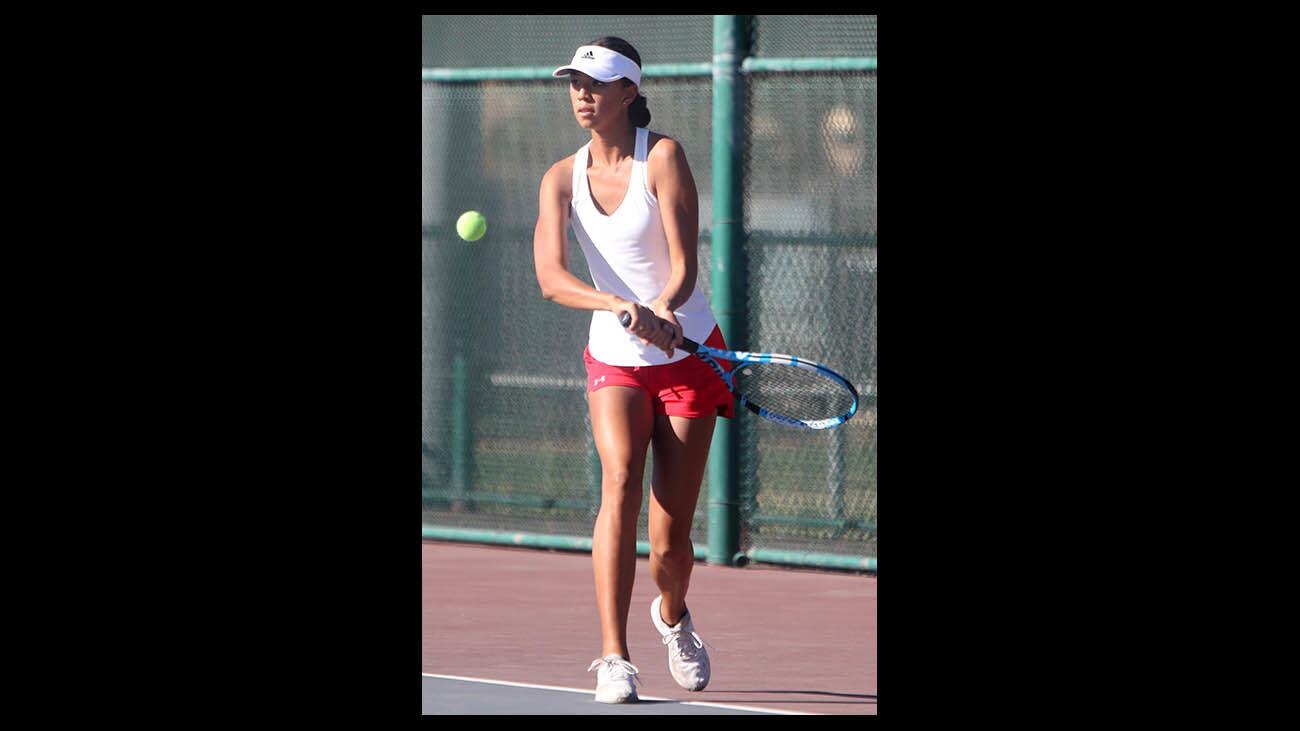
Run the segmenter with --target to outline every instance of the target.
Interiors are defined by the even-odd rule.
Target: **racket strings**
[[[734,378],[736,390],[745,395],[749,401],[767,410],[801,420],[817,420],[835,417],[848,413],[854,399],[853,394],[839,381],[821,373],[793,366],[774,363],[745,363],[737,366]]]

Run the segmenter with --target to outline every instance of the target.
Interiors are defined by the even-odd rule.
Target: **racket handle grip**
[[[690,339],[683,336],[681,345],[680,347],[688,352],[693,353],[697,352],[698,347],[698,343]],[[622,312],[619,317],[620,324],[626,329],[630,324],[632,318],[627,312]]]

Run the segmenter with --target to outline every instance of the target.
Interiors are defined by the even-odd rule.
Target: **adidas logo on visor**
[[[589,50],[581,57],[584,60],[594,60],[594,53]]]

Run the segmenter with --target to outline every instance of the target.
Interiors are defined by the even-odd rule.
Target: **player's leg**
[[[661,619],[668,625],[676,625],[685,609],[685,599],[694,562],[694,549],[690,535],[716,420],[714,416],[688,418],[660,414],[655,416],[652,492],[649,516],[650,552],[650,572],[661,593]]]
[[[589,407],[595,445],[601,460],[601,505],[594,527],[592,552],[596,594],[602,634],[602,656],[615,654],[630,660],[627,644],[627,623],[636,567],[636,526],[642,499],[641,491],[646,454],[654,427],[654,414],[650,395],[645,391],[627,387],[615,386],[602,388],[589,393]]]
[[[650,514],[651,572],[660,592],[650,606],[652,620],[667,649],[669,671],[680,687],[694,691],[702,690],[709,682],[711,666],[703,641],[696,632],[691,614],[685,601],[694,562],[694,552],[690,534],[716,418],[713,414],[696,418],[658,415],[653,440],[655,453]]]

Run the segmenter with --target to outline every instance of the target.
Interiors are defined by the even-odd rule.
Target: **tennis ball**
[[[487,225],[486,220],[478,211],[471,210],[462,214],[457,221],[456,228],[459,235],[462,239],[472,242],[482,238],[485,234]]]

